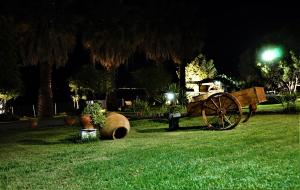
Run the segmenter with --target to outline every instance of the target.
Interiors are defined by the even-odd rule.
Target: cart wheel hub
[[[218,115],[221,115],[222,116],[226,114],[226,110],[223,108],[222,108],[218,110]]]

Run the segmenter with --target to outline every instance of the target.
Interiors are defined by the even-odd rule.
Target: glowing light
[[[196,74],[190,74],[190,81],[200,81],[201,79],[199,78],[201,77]]]
[[[278,48],[269,48],[263,51],[261,55],[261,60],[263,61],[270,62],[281,57],[282,56],[282,52],[281,48],[277,47]]]
[[[218,86],[221,86],[221,82],[219,81],[215,81],[214,84]]]
[[[0,102],[0,114],[3,114],[4,112],[3,108],[5,107],[3,106],[2,102]]]
[[[165,99],[166,97],[166,102],[165,102],[167,105],[176,104],[178,100],[177,101],[178,94],[173,92],[166,92],[168,93],[164,93]]]
[[[167,100],[171,101],[175,99],[175,94],[173,93],[166,93],[166,96]]]
[[[199,91],[199,85],[195,84],[194,83],[193,89],[195,93],[198,93]]]

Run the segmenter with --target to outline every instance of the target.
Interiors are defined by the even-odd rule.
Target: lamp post
[[[169,92],[165,93],[166,102],[169,106],[169,112],[168,116],[169,128],[170,132],[172,130],[177,130],[179,127],[179,119],[181,116],[181,114],[180,113],[175,111],[175,109],[177,102],[177,96],[179,95],[173,92]]]
[[[262,71],[263,69],[265,73],[268,77],[270,80],[273,76],[273,69],[279,65],[273,63],[276,61],[277,63],[281,58],[283,54],[283,51],[281,47],[277,46],[267,46],[260,51],[259,56],[259,62],[256,64],[261,67]],[[275,93],[275,91],[272,87],[272,91],[274,91]]]

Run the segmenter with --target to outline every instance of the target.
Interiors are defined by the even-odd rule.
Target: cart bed
[[[264,89],[263,87],[252,87],[254,88],[250,88],[246,89],[231,93],[230,94],[237,98],[242,107],[250,105],[256,104],[267,101],[266,98],[265,94]]]

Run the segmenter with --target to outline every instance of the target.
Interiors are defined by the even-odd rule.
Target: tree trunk
[[[179,86],[180,88],[179,99],[178,99],[180,104],[182,105],[186,105],[187,104],[186,93],[186,78],[185,69],[187,64],[185,61],[183,62],[179,65]]]
[[[186,89],[186,79],[185,79],[186,77],[185,72],[185,68],[187,64],[188,63],[182,62],[179,66],[179,76],[180,74],[179,79],[179,85],[180,89],[185,91]]]
[[[297,93],[297,89],[298,81],[298,77],[296,77],[295,80],[295,85],[293,91],[295,93]]]
[[[53,103],[52,84],[51,86],[52,78],[52,65],[48,63],[41,63],[39,64],[40,70],[40,85],[38,97],[38,117],[52,117],[53,115]]]

